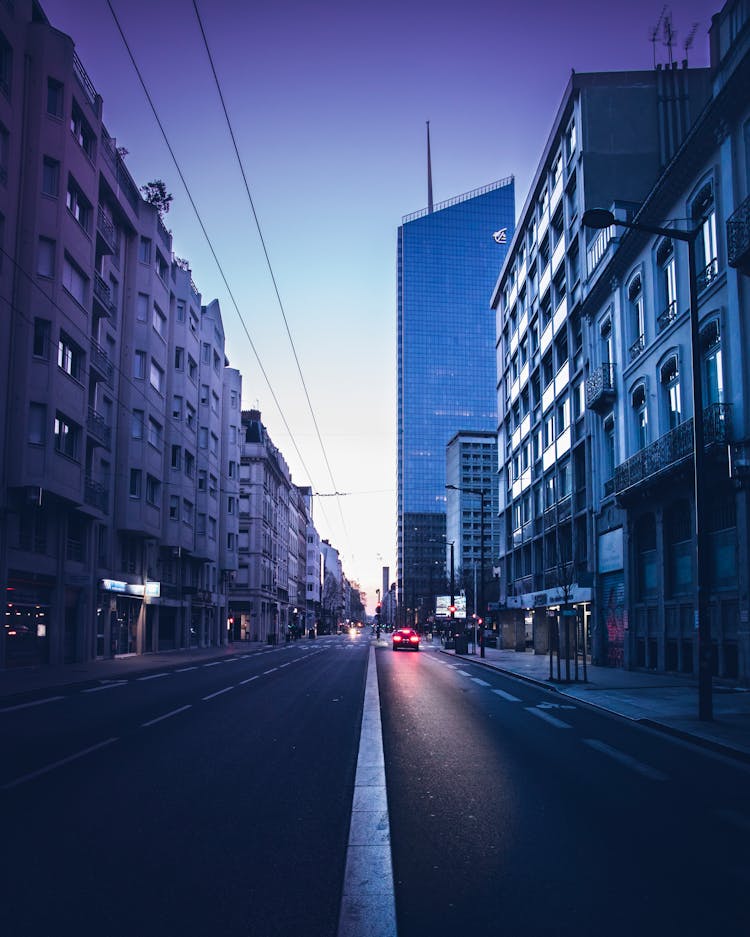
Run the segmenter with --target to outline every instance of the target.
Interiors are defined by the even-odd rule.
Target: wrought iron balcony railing
[[[713,258],[706,266],[705,268],[697,273],[697,282],[698,290],[701,291],[705,290],[718,276],[718,262],[717,258]]]
[[[618,494],[649,481],[676,466],[693,455],[693,422],[692,417],[678,426],[616,467],[614,478],[614,491]],[[703,411],[705,448],[726,443],[730,437],[732,404],[712,404]]]
[[[104,348],[92,338],[90,341],[90,363],[92,367],[97,373],[103,377],[107,384],[111,386],[114,368],[113,364]]]
[[[630,361],[633,361],[641,354],[645,347],[645,335],[641,333],[629,349],[629,353]]]
[[[614,381],[615,365],[610,361],[594,369],[586,382],[586,407],[595,410],[603,406],[609,405],[615,396],[615,386]]]
[[[660,332],[667,328],[678,316],[677,300],[674,300],[669,303],[667,307],[657,318],[657,323],[658,331]]]
[[[739,270],[744,274],[750,276],[750,195],[736,210],[727,221],[727,239],[728,261],[729,265]]]
[[[87,431],[92,441],[107,448],[110,448],[111,440],[111,427],[108,426],[103,416],[96,412],[95,408],[89,407],[88,412],[87,427]]]

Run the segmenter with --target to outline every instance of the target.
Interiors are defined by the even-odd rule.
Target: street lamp
[[[454,485],[448,484],[444,487],[448,489],[480,496],[480,566],[479,601],[479,617],[483,627],[484,593],[484,571],[485,549],[484,524],[485,512],[485,497],[489,493],[487,489],[483,488],[467,488],[461,487]],[[480,642],[480,656],[485,658],[485,645],[483,633]],[[477,642],[477,628],[478,622],[475,617],[475,624],[474,645],[476,650]]]
[[[698,676],[699,718],[708,721],[713,719],[711,657],[711,629],[708,604],[708,559],[706,547],[704,472],[704,434],[703,401],[695,253],[695,243],[701,231],[701,226],[686,231],[640,222],[617,219],[611,211],[604,209],[590,209],[583,213],[582,224],[593,229],[605,229],[615,225],[662,236],[686,243],[688,248],[692,386],[694,458],[695,537],[696,545],[696,598],[695,625],[698,635]]]

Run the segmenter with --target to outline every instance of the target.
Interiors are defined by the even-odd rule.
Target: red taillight
[[[413,643],[419,643],[419,637],[416,635],[412,635],[409,640]]]
[[[399,642],[402,641],[402,636],[398,634],[395,634],[393,637],[393,641],[395,642]]]

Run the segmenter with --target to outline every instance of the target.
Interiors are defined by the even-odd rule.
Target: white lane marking
[[[192,704],[188,704],[178,708],[147,722],[141,724],[142,727],[148,727],[153,725],[178,714],[192,707]]]
[[[162,672],[154,674],[147,675],[135,678],[138,681],[146,681],[164,677],[170,675],[166,672]]]
[[[236,661],[240,659],[237,657],[233,657],[231,658],[226,658],[224,661],[224,663],[229,662]]]
[[[92,693],[110,689],[127,685],[128,681],[126,680],[112,682],[95,687],[86,689],[81,692],[85,693]]]
[[[241,655],[239,659],[247,659],[252,655],[246,654],[242,655]]]
[[[520,702],[521,700],[517,697],[507,692],[500,689],[493,689],[492,692],[509,702]]]
[[[18,704],[0,709],[0,712],[10,712],[37,706],[64,699],[66,697],[60,696],[56,696],[50,697],[44,699],[26,703]]]
[[[393,876],[378,684],[374,647],[370,647],[349,835],[337,937],[397,937]]]
[[[53,763],[23,776],[15,779],[3,785],[0,789],[5,790],[10,789],[42,775],[91,753],[107,746],[118,740],[118,738],[113,737]]]
[[[643,763],[621,751],[610,746],[596,739],[584,739],[583,741],[592,748],[610,757],[625,766],[652,780],[659,781],[665,781],[669,778],[660,771],[648,765]]]
[[[198,668],[197,665],[196,665],[185,667],[175,670],[175,673],[182,673],[191,671],[199,669]]]
[[[239,685],[244,685],[248,683],[258,679],[260,675],[256,675],[248,678],[239,682]]]
[[[225,662],[221,660],[220,661],[216,661],[208,663],[201,665],[205,668],[211,667],[223,664]]]
[[[551,715],[546,712],[535,707],[525,707],[526,711],[542,719],[555,727],[569,729],[573,727],[571,725]]]
[[[228,692],[234,688],[234,686],[229,686],[208,695],[202,698],[202,701],[210,700],[216,697]]]
[[[267,675],[274,672],[278,669],[280,669],[277,667],[275,667],[262,673],[264,674],[262,675]]]
[[[282,665],[279,666],[279,669],[281,669],[289,666],[295,662],[293,661],[282,664]]]
[[[472,677],[471,680],[479,685],[487,687],[491,685],[490,683],[481,679],[476,677]]]
[[[458,673],[462,675],[469,676],[470,676],[470,673],[464,670],[458,669],[457,672]]]

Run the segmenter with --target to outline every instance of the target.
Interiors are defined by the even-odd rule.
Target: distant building
[[[514,229],[514,180],[505,179],[405,217],[398,231],[398,501],[397,590],[401,619],[410,623],[423,620],[429,613],[436,563],[445,577],[445,447],[457,431],[496,431],[497,425],[495,330],[489,299]]]

